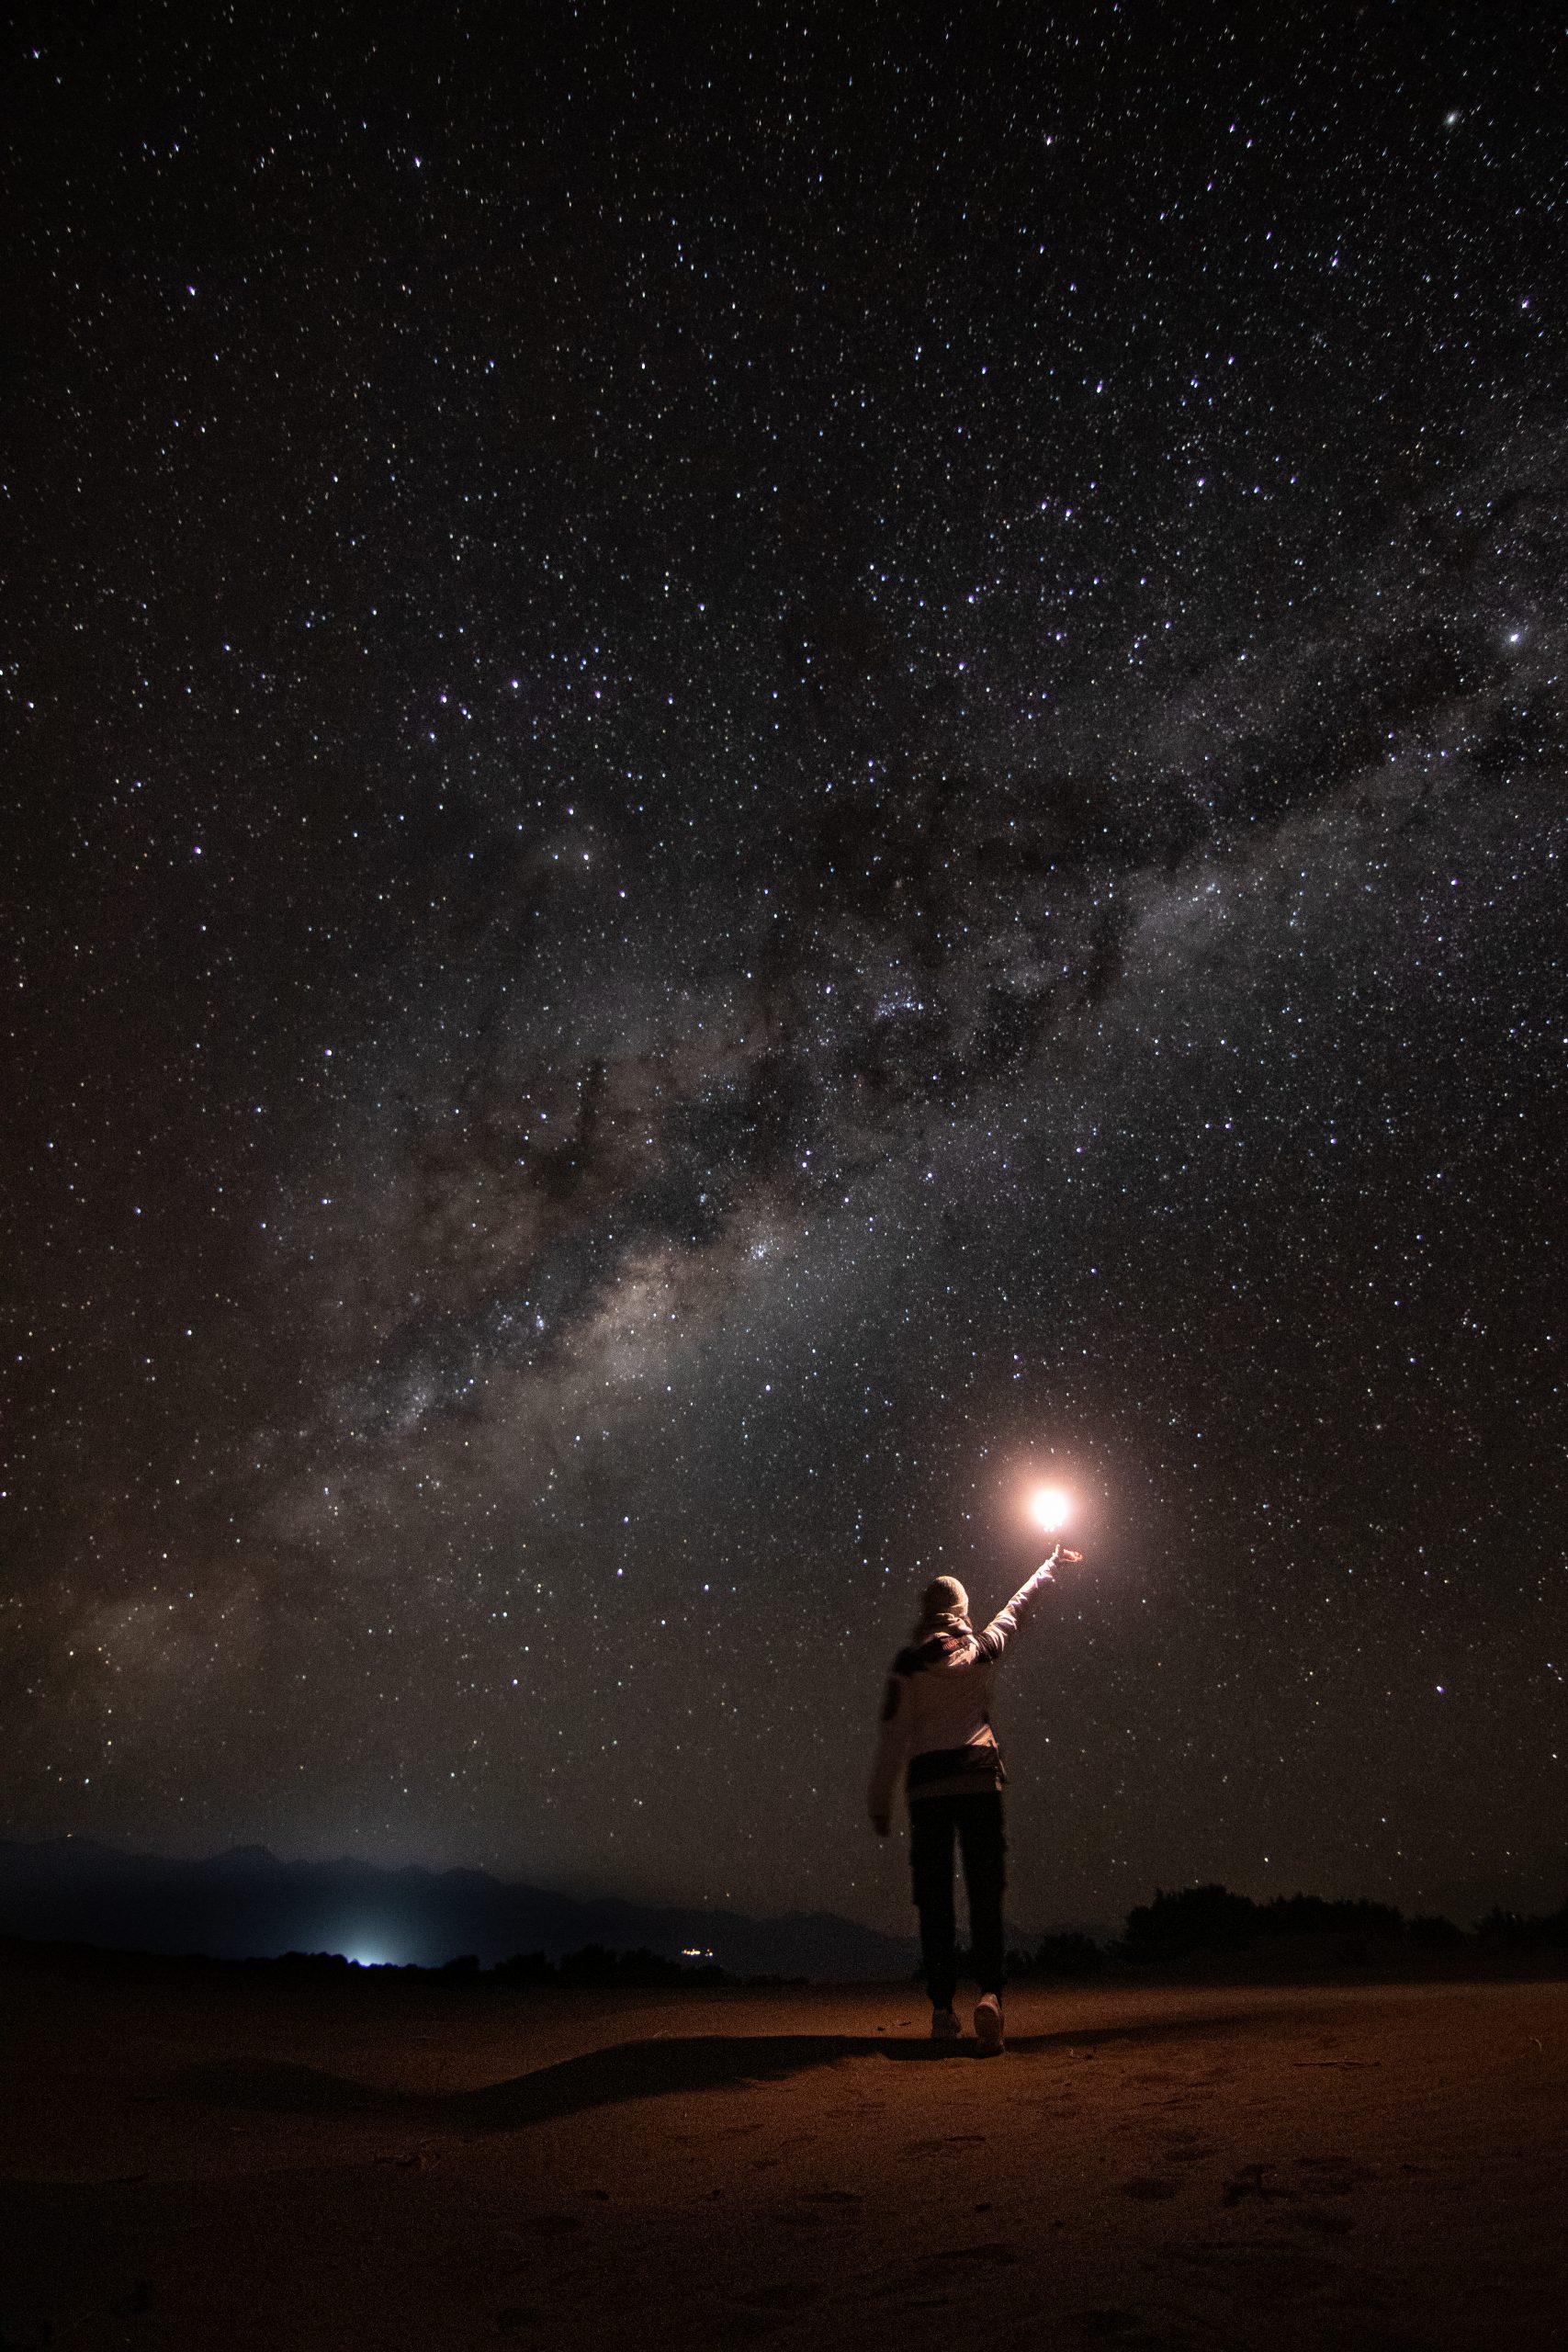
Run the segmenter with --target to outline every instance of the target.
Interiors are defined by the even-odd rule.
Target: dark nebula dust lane
[[[906,1918],[902,1868],[860,1818],[875,1693],[921,1582],[939,1566],[999,1602],[1034,1563],[1019,1496],[1047,1467],[1077,1496],[1087,1559],[1000,1687],[1019,1922],[1110,1921],[1159,1883],[1370,1894],[1417,1910],[1551,1905],[1564,1883],[1564,812],[1568,418],[1557,30],[1410,29],[1387,11],[1305,11],[1209,35],[1100,9],[842,24],[822,10],[659,28],[601,11],[474,12],[400,33],[355,10],[194,28],[64,9],[9,35],[20,368],[7,432],[4,676],[15,888],[6,1251],[12,1373],[0,1636],[9,1719],[0,1833],[475,1863],[569,1887]]]

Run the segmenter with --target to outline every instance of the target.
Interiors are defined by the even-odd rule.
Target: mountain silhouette
[[[266,1958],[291,1951],[340,1952],[365,1962],[438,1965],[456,1955],[473,1952],[487,1966],[520,1951],[543,1951],[552,1959],[592,1943],[624,1951],[648,1949],[671,1958],[696,1952],[737,1975],[767,1973],[833,1980],[901,1978],[914,1965],[915,1945],[829,1913],[790,1912],[770,1919],[696,1906],[650,1906],[614,1898],[583,1899],[468,1869],[389,1868],[345,1858],[328,1861],[284,1861],[263,1846],[243,1846],[196,1861],[126,1852],[89,1838],[0,1842],[0,1936],[222,1958]]]

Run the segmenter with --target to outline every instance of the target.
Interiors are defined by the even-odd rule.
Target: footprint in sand
[[[1247,2199],[1291,2199],[1294,2193],[1289,2188],[1276,2184],[1268,2178],[1272,2167],[1266,2164],[1258,2163],[1243,2166],[1222,2185],[1222,2202],[1227,2207],[1234,2207]]]
[[[1327,2211],[1320,2205],[1301,2203],[1298,2189],[1269,2177],[1274,2167],[1262,2163],[1244,2166],[1222,2186],[1223,2204],[1233,2208],[1250,2198],[1281,2204],[1284,2209],[1278,2218],[1287,2225],[1325,2235],[1346,2233],[1355,2225],[1349,2216]],[[1298,2158],[1297,2165],[1321,2177],[1314,2177],[1305,2185],[1318,2196],[1349,2195],[1353,2185],[1349,2171],[1339,2159]]]

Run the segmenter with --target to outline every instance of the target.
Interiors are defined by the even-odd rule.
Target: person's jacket
[[[997,1790],[1005,1780],[1000,1752],[988,1714],[990,1672],[1018,1628],[1020,1613],[1050,1576],[1052,1562],[1047,1560],[977,1634],[963,1621],[949,1620],[896,1657],[887,1679],[867,1805],[874,1820],[887,1816],[900,1765],[906,1765],[906,1794],[911,1804],[926,1797]]]

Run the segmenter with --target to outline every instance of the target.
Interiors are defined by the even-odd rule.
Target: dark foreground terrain
[[[0,2346],[388,2352],[490,2346],[911,2347],[1268,2347],[1268,2352],[1416,2352],[1423,2346],[1506,2352],[1568,2345],[1568,1986],[1556,1983],[1013,1990],[1007,2055],[979,2063],[972,2042],[933,2052],[912,1990],[723,1990],[611,1995],[421,1984],[392,1976],[302,1977],[9,1946],[0,1955],[6,2108],[0,2193]]]

